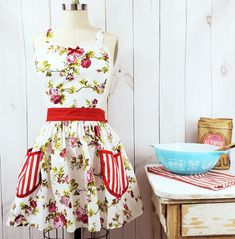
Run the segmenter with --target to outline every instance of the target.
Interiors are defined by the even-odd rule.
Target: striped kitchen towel
[[[164,169],[163,166],[159,165],[157,166],[149,167],[147,168],[148,172],[161,176],[183,182],[200,187],[216,191],[219,190],[235,185],[235,175],[228,174],[211,170],[205,173],[194,175],[178,175],[168,171],[168,170]]]

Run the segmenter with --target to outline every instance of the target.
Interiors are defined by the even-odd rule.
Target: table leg
[[[168,204],[167,207],[167,231],[168,239],[179,239],[181,238],[180,231],[180,205],[174,204]]]
[[[157,214],[155,213],[157,212],[153,212],[153,216],[154,228],[154,239],[162,239],[161,230],[162,230],[160,220]]]

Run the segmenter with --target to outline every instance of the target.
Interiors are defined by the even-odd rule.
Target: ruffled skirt
[[[128,160],[126,153],[121,143],[119,138],[111,127],[107,123],[98,121],[49,121],[42,127],[33,147],[27,153],[18,174],[18,182],[15,199],[11,208],[7,222],[7,226],[32,226],[40,230],[60,228],[64,228],[69,232],[73,232],[77,228],[81,227],[88,228],[89,231],[99,231],[103,228],[110,229],[122,227],[125,224],[142,214],[143,207],[137,182],[132,165]]]

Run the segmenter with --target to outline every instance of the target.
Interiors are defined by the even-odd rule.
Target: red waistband
[[[105,117],[105,111],[99,108],[48,108],[47,115],[47,121],[98,121],[107,122],[107,121]]]

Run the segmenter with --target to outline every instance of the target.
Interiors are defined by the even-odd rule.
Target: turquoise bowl
[[[156,157],[163,166],[167,170],[177,174],[186,175],[190,175],[204,173],[211,169],[215,166],[219,159],[222,154],[229,154],[229,151],[214,151],[220,147],[206,144],[188,143],[171,143],[169,144],[157,144],[151,145],[154,149]]]

